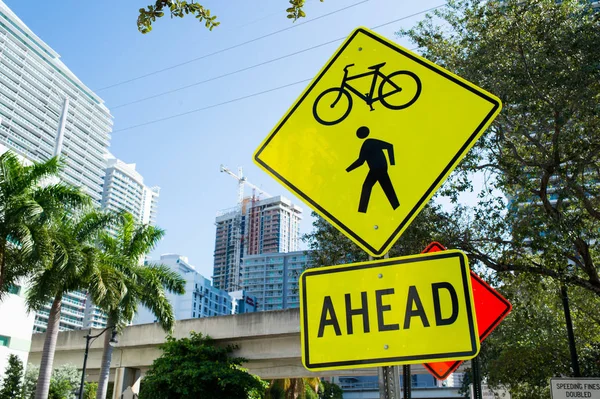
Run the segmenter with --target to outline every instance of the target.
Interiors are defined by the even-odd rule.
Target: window
[[[10,343],[10,337],[0,335],[0,346],[4,346],[8,347]]]

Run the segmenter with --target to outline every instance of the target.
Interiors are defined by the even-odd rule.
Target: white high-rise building
[[[43,161],[60,154],[67,162],[61,177],[65,182],[81,187],[100,205],[102,199],[102,188],[105,172],[105,155],[108,151],[112,126],[112,117],[103,100],[83,84],[62,62],[59,55],[36,35],[0,0],[0,143],[32,161]]]
[[[106,160],[106,173],[104,181],[102,205],[103,209],[114,211],[126,211],[132,214],[139,223],[155,225],[156,223],[158,200],[160,188],[156,186],[152,187],[147,187],[141,174],[137,171],[135,163],[128,164],[116,158],[109,153],[105,156]]]

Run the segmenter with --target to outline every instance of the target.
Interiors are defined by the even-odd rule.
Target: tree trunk
[[[110,367],[112,356],[113,347],[109,344],[112,336],[112,331],[108,330],[104,336],[104,347],[99,378],[96,399],[106,399],[110,371]],[[108,326],[113,326],[117,324],[114,318],[109,316],[107,323]]]
[[[56,346],[57,337],[59,332],[61,306],[62,302],[62,294],[55,297],[50,310],[44,345],[40,366],[39,374],[36,386],[35,399],[47,399],[49,393],[50,381],[53,368],[53,363]]]

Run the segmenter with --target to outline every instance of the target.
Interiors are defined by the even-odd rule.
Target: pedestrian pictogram
[[[489,335],[511,311],[512,305],[493,288],[472,271],[470,271],[473,295],[480,342],[482,343]],[[463,362],[462,360],[428,363],[424,364],[425,368],[437,379],[443,380],[449,377],[452,373],[456,371]],[[430,253],[434,252],[445,251],[445,247],[437,242],[433,242],[421,253]]]
[[[362,187],[360,198],[358,211],[362,213],[367,213],[368,205],[373,187],[376,183],[379,183],[393,209],[396,209],[399,205],[398,199],[388,173],[388,160],[386,159],[384,151],[387,151],[389,162],[391,166],[395,165],[393,145],[383,141],[371,138],[367,139],[370,132],[367,126],[363,126],[358,129],[356,134],[359,139],[366,139],[362,145],[358,159],[351,164],[345,171],[349,172],[361,166],[366,162],[368,166],[369,170]]]
[[[352,33],[313,80],[256,151],[254,158],[257,164],[294,193],[309,206],[371,255],[380,256],[387,252],[501,110],[500,100],[482,89],[400,46],[364,28],[359,28]]]
[[[453,359],[471,359],[479,352],[479,341],[470,282],[468,261],[464,253],[456,250],[436,253],[311,269],[304,272],[300,279],[300,298],[302,357],[304,366],[310,370],[343,369]]]

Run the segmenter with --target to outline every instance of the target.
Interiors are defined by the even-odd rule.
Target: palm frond
[[[163,264],[157,264],[151,263],[144,268],[147,273],[153,275],[164,288],[167,291],[181,295],[185,294],[185,281],[180,274],[174,271],[167,266]]]
[[[21,175],[21,179],[25,184],[22,188],[37,186],[44,183],[47,179],[58,175],[58,173],[65,167],[65,162],[61,160],[57,157],[53,157],[43,162],[36,162],[31,165],[22,167]]]
[[[154,226],[148,225],[139,225],[134,231],[128,244],[125,250],[125,253],[132,258],[141,258],[155,248],[155,247],[164,235],[164,230]]]
[[[119,215],[111,212],[103,212],[95,210],[87,210],[86,208],[83,215],[74,227],[75,237],[79,242],[86,242],[97,237],[102,231],[116,223],[118,216]]]
[[[32,193],[32,197],[39,205],[43,211],[41,215],[45,220],[49,220],[54,215],[60,215],[64,214],[65,210],[75,210],[91,206],[92,202],[90,197],[78,188],[60,183],[39,188]]]

